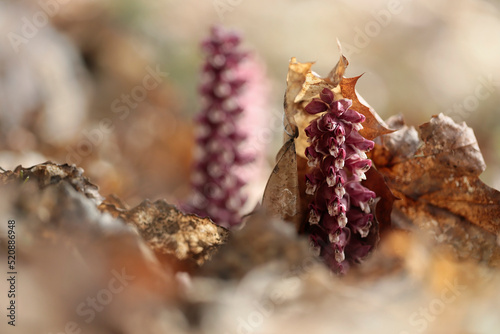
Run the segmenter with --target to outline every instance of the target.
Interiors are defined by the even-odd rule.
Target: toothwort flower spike
[[[306,112],[318,115],[305,130],[310,144],[305,153],[308,160],[308,165],[312,168],[311,173],[306,175],[306,193],[314,197],[309,206],[308,229],[312,246],[318,251],[332,270],[338,273],[345,273],[351,263],[356,263],[366,256],[373,246],[367,237],[370,232],[373,218],[369,205],[377,195],[373,192],[361,185],[360,181],[366,178],[364,174],[371,166],[371,160],[367,159],[365,152],[375,147],[373,141],[367,140],[359,134],[358,130],[362,128],[361,123],[366,119],[363,115],[351,109],[352,101],[348,99],[334,100],[334,93],[325,87],[320,94],[320,98],[313,99],[305,108]]]
[[[238,49],[240,41],[239,35],[215,26],[211,31],[210,37],[202,42],[202,48],[206,54],[206,61],[202,69],[202,80],[200,88],[200,93],[202,97],[202,109],[196,120],[198,129],[197,142],[198,153],[195,157],[194,169],[192,183],[194,194],[190,202],[184,207],[185,211],[191,212],[203,217],[208,216],[216,223],[225,227],[229,227],[239,224],[241,220],[240,211],[246,200],[241,188],[245,183],[235,169],[253,160],[250,156],[242,154],[240,147],[246,136],[239,129],[237,122],[243,111],[239,99],[246,80],[237,74],[239,67],[246,54]]]

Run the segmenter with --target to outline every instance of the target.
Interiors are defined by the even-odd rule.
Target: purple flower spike
[[[305,230],[310,234],[311,243],[315,249],[334,272],[344,274],[352,264],[361,261],[373,247],[373,243],[376,238],[367,238],[372,226],[373,216],[370,212],[370,205],[376,196],[374,192],[361,185],[360,180],[364,179],[364,174],[371,166],[371,160],[367,159],[365,152],[372,149],[374,145],[373,141],[368,140],[361,136],[358,132],[365,117],[356,111],[351,109],[352,101],[347,99],[335,101],[333,92],[326,88],[320,93],[320,99],[313,99],[304,109],[311,114],[326,112],[311,122],[305,131],[310,144],[305,153],[312,171],[306,177],[307,194],[314,196],[309,208],[308,225]]]
[[[242,94],[242,89],[248,79],[239,74],[240,64],[247,54],[239,50],[240,38],[237,34],[214,26],[211,31],[211,36],[202,42],[202,48],[206,54],[206,62],[202,69],[202,82],[199,90],[202,97],[203,104],[201,112],[197,119],[198,130],[197,143],[199,153],[195,160],[192,183],[194,193],[191,200],[183,206],[184,211],[194,213],[202,217],[209,217],[216,223],[225,227],[230,227],[241,223],[240,210],[246,201],[246,197],[241,190],[245,183],[238,168],[252,161],[252,157],[241,153],[241,145],[248,135],[241,132],[238,121],[243,111],[243,107],[240,101]]]

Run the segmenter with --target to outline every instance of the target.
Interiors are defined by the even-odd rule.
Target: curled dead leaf
[[[343,97],[352,100],[352,108],[367,117],[363,123],[363,129],[359,131],[362,136],[368,139],[372,140],[378,136],[390,133],[395,131],[390,129],[375,111],[375,110],[368,105],[356,92],[355,85],[361,76],[350,78],[344,78],[340,83],[341,93]]]
[[[434,117],[427,123],[420,126],[420,140],[417,131],[411,127],[403,126],[400,131],[383,136],[373,152],[373,158],[378,169],[388,181],[389,186],[402,201],[395,202],[398,212],[408,220],[428,230],[440,229],[441,233],[436,233],[440,242],[448,242],[455,247],[456,253],[464,257],[464,249],[468,250],[467,257],[476,258],[478,253],[488,254],[487,259],[481,258],[491,263],[493,259],[499,259],[500,250],[496,242],[497,237],[500,233],[500,192],[484,184],[478,177],[484,169],[485,165],[473,132],[465,123],[457,124],[450,118],[441,114]],[[476,240],[476,245],[481,245],[485,249],[478,250],[476,246],[469,245],[472,239]],[[401,152],[401,147],[406,147],[405,151]]]
[[[297,157],[295,148],[294,137],[284,144],[277,157],[277,162],[272,172],[265,189],[262,202],[264,208],[271,216],[280,218],[286,221],[292,222],[299,228],[302,214],[300,210],[300,197],[297,170]]]
[[[306,79],[307,74],[310,73],[310,69],[313,63],[301,63],[297,62],[295,56],[290,60],[287,78],[287,86],[284,99],[284,110],[286,123],[284,124],[285,128],[285,142],[288,141],[289,137],[296,137],[298,134],[297,124],[295,118],[296,114],[300,111],[296,108],[295,99],[300,92]]]
[[[340,42],[337,40],[338,45],[340,53],[340,58],[337,64],[336,65],[327,76],[325,79],[327,82],[331,83],[334,87],[338,85],[342,80],[345,72],[349,63],[347,59],[342,53]]]
[[[365,187],[375,192],[377,196],[375,208],[371,210],[374,214],[376,223],[378,226],[379,232],[382,233],[391,227],[391,214],[394,201],[398,199],[392,192],[388,186],[383,176],[376,168],[372,167],[366,173],[366,179],[362,183]]]

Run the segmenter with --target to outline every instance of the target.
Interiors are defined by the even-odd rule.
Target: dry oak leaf
[[[263,196],[262,203],[264,208],[270,216],[292,222],[299,230],[302,220],[303,213],[300,210],[300,203],[301,199],[299,187],[299,179],[297,167],[296,139],[299,134],[299,129],[296,122],[295,117],[298,111],[295,104],[295,98],[301,91],[307,75],[313,63],[300,63],[296,62],[295,58],[292,58],[289,65],[287,77],[287,86],[284,98],[284,143],[277,155],[276,160],[276,164],[268,180]]]
[[[169,204],[163,200],[152,201],[146,200],[139,205],[129,210],[118,207],[114,204],[105,202],[100,205],[99,209],[121,219],[137,228],[139,233],[153,251],[160,255],[172,256],[188,265],[200,265],[210,259],[212,255],[228,238],[228,230],[215,224],[208,218],[201,218],[195,215],[181,213],[175,206]]]
[[[435,234],[437,241],[453,245],[459,256],[477,258],[491,263],[499,260],[500,250],[496,241],[500,233],[500,192],[487,186],[478,177],[486,167],[472,130],[465,123],[457,124],[447,116],[440,114],[419,127],[420,137],[414,128],[405,126],[395,133],[383,136],[373,152],[372,158],[378,169],[385,177],[391,190],[403,200],[395,202],[398,211],[399,221],[411,222]],[[401,124],[401,120],[393,118],[389,123]],[[479,244],[487,249],[478,249]],[[475,245],[470,244],[471,240],[475,240]],[[484,255],[478,256],[478,251]]]
[[[263,195],[262,204],[270,216],[282,219],[293,223],[299,229],[302,220],[300,210],[300,203],[299,180],[297,170],[297,158],[295,148],[294,138],[291,138],[282,148],[277,157],[277,162],[270,176]]]

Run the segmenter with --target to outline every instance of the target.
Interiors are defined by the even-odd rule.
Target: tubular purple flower
[[[342,136],[342,137],[346,135],[345,127],[344,124],[340,123],[337,123],[335,128],[334,131],[335,136],[338,138]],[[340,143],[338,144],[341,144],[341,141],[340,140],[336,140]],[[343,144],[344,140],[344,138],[342,141]]]
[[[337,125],[337,123],[332,115],[327,113],[321,117],[318,123],[318,129],[321,131],[333,131],[336,129]]]
[[[328,105],[330,105],[332,104],[334,99],[334,95],[332,91],[328,90],[322,90],[322,92],[320,92],[320,98],[322,101]]]
[[[311,167],[315,167],[319,162],[321,155],[316,150],[316,149],[310,146],[306,149],[306,153],[305,154],[308,160],[308,165]]]
[[[340,117],[344,120],[353,123],[360,123],[365,121],[365,116],[351,109],[349,109],[343,113]]]
[[[350,136],[346,139],[346,145],[351,145],[362,151],[370,151],[374,146],[374,142],[366,139],[362,136],[356,131],[353,131]]]
[[[328,107],[322,100],[316,99],[314,100],[306,106],[306,111],[311,114],[315,114],[323,112],[327,110],[329,108]]]
[[[330,215],[324,215],[321,227],[322,228],[324,233],[328,235],[336,234],[341,229],[336,218]],[[311,233],[311,237],[315,236],[317,237],[315,233]],[[325,242],[323,246],[324,246],[328,245]]]
[[[362,207],[359,203],[367,203],[376,197],[376,194],[372,191],[368,189],[363,186],[358,182],[352,182],[344,186],[351,200],[351,204],[358,207]]]
[[[350,223],[351,228],[359,233],[362,238],[364,238],[368,235],[369,231],[373,217],[371,214],[367,214],[359,210],[353,209],[348,212],[347,217]]]
[[[346,159],[346,165],[353,175],[358,176],[356,177],[360,180],[364,180],[366,178],[365,177],[364,173],[368,171],[371,167],[372,163],[370,159],[361,159],[356,153],[347,159]]]
[[[307,127],[305,128],[305,132],[310,141],[314,141],[314,139],[318,136],[322,134],[322,131],[319,130],[317,122],[313,123],[312,123]]]
[[[333,137],[328,137],[326,140],[326,144],[328,147],[329,154],[333,156],[333,157],[337,157],[339,153],[339,145],[335,138]]]
[[[313,245],[333,271],[344,274],[351,264],[361,261],[374,246],[372,238],[367,238],[372,226],[373,216],[370,212],[370,205],[376,196],[374,192],[361,185],[360,180],[364,179],[364,174],[371,166],[371,160],[367,159],[365,152],[374,148],[374,143],[360,135],[358,131],[362,128],[361,123],[366,119],[363,115],[351,109],[352,101],[345,99],[334,101],[334,93],[326,88],[320,92],[319,97],[312,100],[305,108],[308,113],[318,115],[305,130],[310,145],[305,152],[311,171],[306,177],[306,192],[314,197],[309,206],[308,227],[306,227]]]
[[[309,223],[312,225],[318,224],[321,218],[321,210],[314,204],[312,204],[309,206],[310,210],[309,219]]]
[[[318,186],[314,179],[311,179],[311,177],[308,173],[308,175],[306,175],[306,194],[310,195],[314,195],[317,189],[317,185]]]
[[[341,116],[343,115],[345,111],[349,109],[352,105],[352,101],[347,99],[341,99],[343,100],[334,101],[331,106],[331,109],[334,114],[338,117],[342,118]]]

